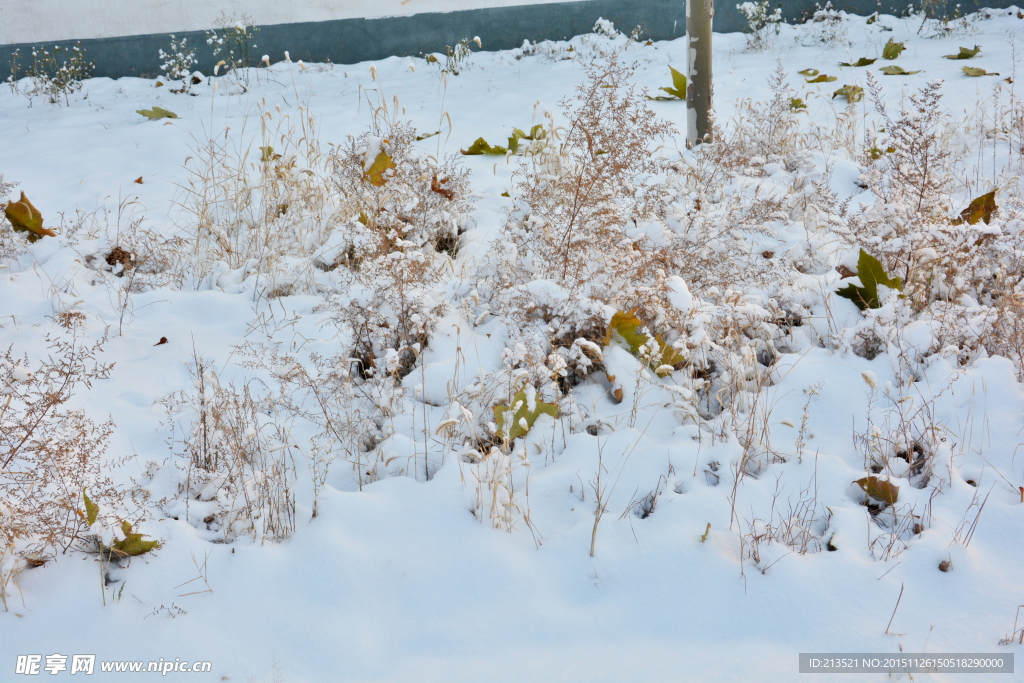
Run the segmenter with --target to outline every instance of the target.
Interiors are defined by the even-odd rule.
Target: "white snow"
[[[110,330],[101,360],[116,363],[111,376],[78,393],[73,406],[116,423],[103,469],[120,485],[145,487],[157,509],[136,531],[161,541],[161,548],[109,569],[111,584],[101,586],[98,556],[73,551],[21,574],[0,617],[0,679],[11,680],[17,654],[94,653],[102,660],[212,660],[211,681],[795,681],[800,652],[1024,652],[1021,645],[1000,645],[1024,600],[1022,518],[1024,397],[1014,361],[983,355],[965,363],[935,347],[937,321],[913,321],[869,359],[852,351],[857,333],[898,320],[899,292],[879,287],[885,306],[865,313],[833,292],[858,279],[841,280],[834,266],[856,267],[858,250],[842,245],[827,215],[771,217],[768,232],[736,232],[748,249],[801,264],[789,289],[806,318],[791,326],[763,390],[738,392],[730,418],[700,418],[694,406],[712,412],[721,382],[663,365],[657,375],[622,344],[578,343],[578,353],[604,365],[570,391],[574,411],[542,416],[509,451],[484,455],[444,436],[495,432],[493,404],[475,410],[467,399],[527,351],[513,345],[521,322],[496,314],[477,293],[472,268],[490,257],[509,208],[515,158],[468,155],[473,213],[443,283],[422,294],[425,309],[450,304],[401,383],[375,445],[383,463],[373,479],[341,459],[321,475],[315,519],[312,433],[293,425],[268,441],[270,454],[294,454],[297,529],[283,542],[207,527],[202,518],[225,503],[221,479],[185,497],[189,474],[162,400],[180,391],[199,395],[187,368],[197,354],[214,361],[204,391],[271,377],[266,369],[246,366],[237,346],[270,339],[301,362],[350,352],[321,307],[329,288],[366,302],[371,293],[346,286],[337,272],[306,268],[315,287],[269,299],[255,265],[218,263],[204,277],[133,292],[125,314],[116,275],[100,272],[90,257],[106,255],[133,216],[169,236],[185,221],[178,210],[190,178],[184,162],[211,139],[243,147],[260,124],[257,103],[296,121],[312,112],[323,149],[372,130],[374,102],[428,134],[417,149],[440,160],[482,137],[502,146],[514,126],[526,130],[584,79],[574,55],[593,56],[625,41],[620,34],[472,56],[468,68],[441,81],[437,66],[404,56],[354,65],[277,64],[251,72],[245,92],[229,75],[179,96],[144,79],[91,79],[67,108],[0,89],[0,169],[63,235],[40,240],[0,269],[0,349],[38,361],[60,310],[83,312],[90,339]],[[821,44],[822,25],[782,26],[765,51],[749,52],[743,34],[715,35],[715,98],[719,122],[728,126],[742,99],[769,100],[768,79],[780,61],[807,108],[805,130],[841,127],[831,93],[845,83],[865,84],[865,70],[835,65],[863,55],[876,57],[888,38],[908,41],[899,65],[920,75],[879,78],[890,110],[906,95],[938,77],[950,116],[963,118],[1015,72],[1024,22],[1015,9],[1000,10],[946,39],[917,34],[920,19],[846,17],[845,39]],[[871,516],[864,505],[865,451],[923,405],[932,427],[916,436],[934,453],[929,483],[899,456],[881,476],[899,487],[898,508],[911,529]],[[809,142],[806,170],[766,161],[759,192],[795,193],[795,180],[820,182],[853,208],[870,201],[856,157],[846,149],[823,150]],[[728,281],[703,285],[668,274],[669,300],[694,326],[681,337],[694,347],[706,343],[711,310],[731,294]],[[683,39],[626,48],[636,84],[655,93],[686,60]],[[764,463],[734,485],[744,452],[736,425],[767,406],[756,428]],[[508,291],[554,309],[571,299],[563,285],[545,279]],[[750,289],[735,314],[786,319],[773,294]],[[968,64],[1000,72],[1000,78],[968,78],[944,55],[978,43],[984,51]],[[319,236],[308,252],[336,255],[350,244],[336,232]],[[675,214],[661,227],[642,223],[628,228],[657,241],[683,221]],[[651,109],[685,129],[682,102],[650,102]],[[808,67],[841,77],[833,84],[810,85],[795,72]],[[529,380],[525,407],[532,413],[551,397]],[[262,439],[274,416],[261,413],[244,439]],[[150,122],[135,112],[157,105],[180,117]],[[658,152],[673,160],[693,158],[678,138]],[[385,143],[377,131],[362,159],[368,169]],[[355,376],[359,361],[345,358],[332,372]],[[966,676],[921,674],[913,680],[982,680]],[[109,542],[123,532],[97,522],[96,533]],[[391,349],[381,364],[395,373],[403,360]],[[591,554],[598,490],[604,510]],[[719,258],[729,259],[735,236],[723,235]],[[190,427],[187,408],[173,415],[177,430]],[[991,156],[974,169],[991,179]],[[866,97],[856,116],[874,116]],[[963,530],[978,519],[969,545]],[[0,555],[0,575],[14,566]],[[31,364],[14,370],[25,381]]]

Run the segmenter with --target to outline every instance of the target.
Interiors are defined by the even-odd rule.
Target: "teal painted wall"
[[[373,19],[348,19],[320,22],[259,26],[258,46],[253,56],[255,62],[265,53],[274,62],[282,60],[286,49],[293,60],[348,64],[395,55],[403,56],[442,51],[465,37],[480,36],[485,51],[517,48],[526,40],[563,39],[590,32],[598,16],[613,21],[618,29],[627,32],[637,25],[644,27],[644,36],[657,40],[674,39],[685,34],[685,0],[583,0],[575,2],[496,8]],[[93,75],[115,78],[126,76],[158,76],[161,61],[157,50],[170,48],[168,34],[143,35],[82,40],[87,56],[97,64]],[[907,3],[870,0],[834,0],[834,7],[864,16],[879,9],[892,15],[902,11]],[[741,31],[744,25],[733,0],[716,6],[715,32]],[[211,73],[214,61],[203,31],[175,33],[197,49],[200,72]],[[791,24],[812,13],[815,4],[807,0],[782,0],[783,15]],[[32,44],[0,45],[0,81],[10,74],[10,53],[19,48],[23,55],[31,52]],[[980,3],[969,0],[960,3],[964,12],[976,11],[980,7],[1008,7],[1011,3],[995,0]],[[72,47],[74,41],[57,41],[46,46]]]

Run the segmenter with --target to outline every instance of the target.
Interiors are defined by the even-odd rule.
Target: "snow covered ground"
[[[14,680],[17,655],[96,654],[98,660],[209,660],[213,673],[169,677],[238,681],[795,680],[800,652],[1024,653],[1015,616],[1024,599],[1024,460],[1020,358],[991,356],[982,344],[945,346],[944,332],[958,327],[881,290],[882,306],[865,312],[835,292],[845,284],[835,266],[856,269],[859,248],[875,248],[851,217],[876,201],[861,179],[864,130],[884,128],[869,96],[848,107],[833,91],[876,75],[894,121],[907,95],[940,78],[953,215],[994,186],[1003,245],[1020,232],[1021,129],[1000,129],[1012,116],[1024,18],[1014,8],[918,31],[921,18],[850,17],[769,31],[760,50],[739,33],[715,37],[715,104],[727,136],[742,130],[743,100],[768,103],[777,65],[806,109],[789,115],[799,126],[784,154],[748,159],[701,194],[679,194],[664,217],[621,234],[670,245],[689,214],[738,202],[737,217],[768,196],[779,203],[772,213],[723,230],[708,248],[712,266],[702,274],[670,269],[671,302],[687,329],[656,328],[690,360],[656,374],[637,358],[623,334],[598,350],[604,364],[572,386],[536,380],[551,345],[542,339],[539,366],[524,359],[543,328],[483,283],[503,241],[520,156],[458,156],[471,173],[456,256],[430,252],[444,270],[425,296],[443,309],[399,381],[357,377],[339,384],[332,360],[311,378],[359,415],[356,466],[316,434],[315,423],[285,409],[279,391],[313,411],[309,390],[272,379],[287,363],[239,348],[262,342],[312,368],[311,353],[346,358],[358,340],[324,302],[358,299],[338,266],[349,224],[317,223],[268,275],[263,257],[239,264],[164,261],[128,292],[129,275],[103,260],[128,235],[182,236],[181,259],[196,255],[200,219],[216,229],[228,208],[201,218],[183,211],[190,182],[221,173],[207,163],[209,143],[247,152],[250,174],[296,149],[271,132],[313,118],[324,155],[378,121],[407,121],[427,137],[415,147],[439,159],[481,138],[502,145],[513,129],[564,120],[559,104],[587,77],[581,63],[624,46],[626,38],[590,35],[526,50],[474,54],[456,77],[417,57],[349,65],[276,64],[249,73],[247,87],[234,75],[195,84],[192,97],[142,79],[90,79],[65,107],[0,88],[0,170],[61,234],[18,247],[0,266],[0,346],[36,365],[62,311],[81,311],[87,341],[109,334],[99,360],[115,364],[108,378],[80,387],[70,405],[115,423],[101,470],[117,486],[148,491],[150,512],[134,526],[161,547],[120,564],[102,563],[97,552],[49,550],[44,566],[28,569],[16,559],[25,537],[0,562],[14,578],[0,619],[0,680]],[[233,382],[279,402],[256,409],[265,457],[288,465],[276,501],[294,499],[294,531],[278,541],[266,530],[267,511],[249,528],[217,473],[198,473],[185,448],[201,402],[189,365],[207,358],[207,406]],[[521,378],[560,408],[509,445],[491,433],[493,388]],[[637,86],[656,94],[685,63],[683,42],[629,44],[618,57]],[[709,282],[720,262],[744,256],[764,271],[757,279]],[[900,488],[894,505],[866,497],[854,481],[873,476]],[[860,68],[838,64],[881,56],[888,39],[907,42],[901,57]],[[683,103],[652,100],[653,112],[685,131]],[[670,162],[697,163],[677,136],[655,151]],[[283,179],[329,173],[300,155]],[[545,306],[565,295],[550,283],[530,289]],[[727,318],[754,331],[713,338]],[[807,84],[805,68],[839,77],[834,83]],[[971,61],[942,59],[962,47],[983,47]],[[135,112],[157,106],[178,117],[151,121]],[[988,315],[977,294],[957,314]],[[914,680],[979,680],[966,675],[920,674]],[[882,76],[877,68],[894,63],[917,74]],[[366,168],[387,143],[371,138]],[[601,307],[606,324],[619,306],[606,296]],[[136,680],[131,674],[97,673],[99,680]],[[967,77],[964,64],[1000,75]]]

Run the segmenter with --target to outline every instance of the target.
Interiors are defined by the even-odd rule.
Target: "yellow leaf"
[[[88,497],[85,492],[85,488],[83,488],[83,496],[86,509],[86,521],[91,527],[95,522],[98,515],[98,506],[92,501]]]
[[[122,531],[125,536],[125,540],[115,540],[112,545],[113,549],[119,554],[123,555],[134,556],[140,555],[159,547],[159,541],[142,541],[142,534],[132,532],[132,526],[128,521],[124,521],[122,525]]]
[[[670,369],[665,369],[665,366],[673,366],[685,361],[685,357],[664,341],[660,334],[655,335],[656,349],[648,347],[649,336],[636,331],[643,323],[635,316],[636,308],[626,312],[616,312],[613,316],[603,340],[605,346],[610,345],[614,333],[619,335],[625,341],[634,355],[639,355],[641,346],[646,346],[650,354],[660,352],[660,359],[655,359],[652,355],[650,363],[651,368],[660,376],[664,376],[670,373]]]
[[[137,113],[151,120],[156,120],[164,118],[176,119],[179,118],[176,114],[168,110],[155,106],[149,110],[137,110]]]
[[[377,156],[374,161],[364,174],[364,177],[370,181],[375,187],[381,187],[386,183],[387,177],[386,173],[390,169],[395,169],[396,167],[391,157],[385,152],[381,151]]]
[[[899,492],[899,487],[887,481],[879,479],[877,476],[868,476],[855,482],[861,487],[870,498],[892,505],[895,505]]]
[[[995,190],[975,198],[963,211],[958,218],[953,221],[953,225],[961,225],[966,222],[972,225],[976,224],[980,221],[984,221],[986,224],[990,223],[993,214],[997,208],[995,201]]]
[[[30,242],[34,242],[44,236],[57,237],[56,233],[49,229],[43,228],[43,219],[40,213],[22,192],[18,202],[10,202],[4,205],[4,213],[15,230],[29,233],[28,238]]]

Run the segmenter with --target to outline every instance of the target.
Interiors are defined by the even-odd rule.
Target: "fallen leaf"
[[[23,191],[18,202],[10,202],[3,205],[5,215],[15,230],[27,232],[29,242],[34,242],[44,236],[56,237],[57,235],[54,231],[44,228],[41,214],[28,199]]]
[[[975,67],[963,66],[962,70],[964,74],[970,77],[991,76],[997,76],[1000,74],[993,72],[988,72],[984,69]]]
[[[165,118],[174,119],[180,118],[176,114],[168,110],[154,106],[151,110],[141,109],[136,112],[151,120],[156,120]]]
[[[898,58],[905,49],[905,42],[895,42],[891,37],[883,48],[882,57],[887,60],[893,60]]]
[[[492,146],[486,142],[484,138],[480,137],[467,149],[460,150],[460,153],[464,155],[505,155],[509,151],[505,148],[500,146]]]
[[[135,266],[135,261],[132,254],[119,246],[116,246],[106,255],[105,260],[108,265],[115,266],[121,264],[123,271],[129,270]]]
[[[637,331],[642,322],[635,316],[636,308],[627,312],[617,311],[613,316],[606,331],[603,341],[605,346],[609,345],[613,338],[613,334],[618,334],[627,344],[632,354],[639,356],[641,347],[648,348],[648,355],[660,351],[660,359],[657,363],[652,358],[650,366],[659,376],[669,375],[674,366],[685,361],[685,357],[675,349],[664,341],[660,334],[655,335],[654,341],[657,345],[656,349],[649,344],[650,337]]]
[[[261,162],[267,163],[281,158],[281,155],[274,152],[273,146],[262,146],[258,148],[261,150]]]
[[[122,525],[122,531],[126,537],[125,540],[115,540],[112,545],[113,549],[121,554],[129,556],[137,556],[159,547],[159,541],[143,541],[141,533],[132,533],[132,526],[128,521],[124,521]]]
[[[981,51],[981,47],[976,45],[972,50],[964,47],[959,47],[959,53],[952,55],[945,55],[944,58],[948,59],[959,60],[970,59],[976,56]]]
[[[995,190],[973,199],[968,207],[961,212],[958,218],[953,221],[953,225],[961,225],[965,222],[972,225],[976,224],[980,221],[984,221],[988,225],[991,221],[992,216],[998,207],[995,202]]]
[[[836,77],[823,74],[815,78],[805,81],[810,84],[819,83],[827,83],[836,81],[838,77]]]
[[[669,66],[673,82],[673,87],[661,87],[659,89],[669,94],[674,98],[682,100],[686,100],[687,80],[686,76]]]
[[[876,476],[868,476],[855,482],[862,488],[869,497],[881,502],[884,502],[890,505],[894,505],[898,499],[899,487],[887,481],[880,479]]]
[[[807,77],[812,77],[816,76],[820,73],[817,69],[809,68],[796,72],[800,75]]]
[[[513,440],[527,433],[541,414],[547,414],[557,419],[559,415],[558,406],[552,403],[545,403],[534,395],[534,403],[533,410],[530,410],[529,401],[527,395],[526,386],[513,397],[512,404],[513,408],[503,405],[494,406],[493,410],[500,433],[504,434],[505,416],[515,408],[509,430],[509,438]],[[525,420],[526,428],[522,427],[521,420]]]
[[[134,183],[139,184],[143,184],[143,177],[141,176],[135,180]]]
[[[437,135],[439,135],[440,131],[435,132],[422,135],[416,136],[416,141],[421,141]]]
[[[842,289],[836,291],[837,295],[851,300],[862,310],[869,308],[877,308],[881,305],[877,289],[879,284],[891,289],[902,290],[902,284],[900,278],[890,278],[885,271],[883,265],[876,259],[861,248],[856,276],[861,280],[861,286],[859,287],[851,283]]]
[[[168,339],[165,337],[161,337],[159,341],[153,346],[156,346],[166,344],[168,343]]]
[[[845,97],[850,102],[856,102],[863,98],[863,88],[856,85],[844,85],[844,86],[836,90],[833,95],[833,100],[837,97]]]
[[[881,72],[886,75],[911,75],[919,73],[921,71],[907,71],[897,65],[886,66],[880,68]]]
[[[877,58],[869,59],[865,57],[861,57],[857,62],[851,63],[840,63],[840,66],[851,67],[862,67],[870,65],[877,61]]]

